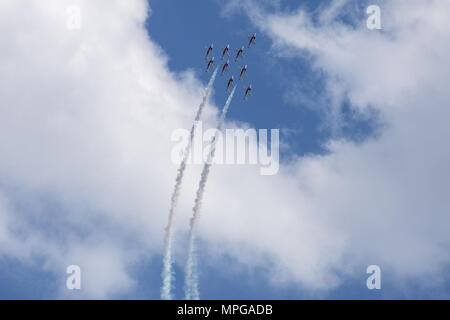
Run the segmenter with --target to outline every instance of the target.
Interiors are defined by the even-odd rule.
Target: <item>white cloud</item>
[[[46,257],[48,270],[64,273],[68,264],[82,264],[88,279],[85,296],[105,298],[138,286],[127,268],[140,258],[162,252],[162,231],[167,219],[169,199],[176,171],[170,160],[172,129],[189,128],[203,88],[192,73],[177,75],[168,70],[164,53],[147,36],[144,26],[147,10],[145,1],[86,1],[36,1],[1,1],[0,10],[0,46],[5,49],[0,52],[0,175],[5,206],[0,207],[0,220],[8,223],[0,231],[0,252],[32,260],[36,254]],[[381,111],[389,126],[379,138],[357,145],[344,141],[330,141],[331,155],[303,158],[282,168],[276,177],[259,176],[258,167],[236,166],[214,166],[206,192],[200,231],[209,251],[201,260],[227,254],[251,268],[259,265],[268,268],[270,280],[279,283],[299,283],[307,289],[326,289],[339,285],[341,274],[364,273],[354,268],[375,263],[394,272],[398,279],[437,276],[448,262],[450,204],[447,196],[450,154],[444,139],[450,135],[447,118],[449,65],[449,26],[444,14],[450,8],[443,2],[396,1],[383,9],[383,34],[348,27],[324,17],[321,25],[312,25],[308,13],[284,14],[267,14],[263,11],[253,11],[252,21],[273,38],[280,51],[307,52],[313,56],[315,68],[326,71],[329,95],[345,93],[356,108],[365,109],[369,104]],[[186,231],[200,169],[194,165],[188,172],[177,220],[178,229]],[[71,31],[66,28],[66,7],[78,3],[82,10],[82,29]],[[183,236],[177,238],[178,261],[183,264]],[[211,125],[215,111],[210,105],[206,115]]]

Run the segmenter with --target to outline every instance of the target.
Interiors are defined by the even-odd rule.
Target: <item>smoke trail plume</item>
[[[172,290],[172,283],[174,279],[174,275],[172,269],[172,252],[171,254],[173,227],[174,214],[177,204],[187,160],[189,156],[195,132],[195,126],[198,120],[199,121],[208,97],[216,77],[218,70],[216,68],[210,79],[201,103],[199,106],[194,122],[191,128],[189,141],[182,158],[177,174],[174,189],[171,198],[169,215],[168,219],[168,223],[165,229],[164,248],[163,267],[162,276],[161,299],[168,300],[172,299],[171,288]]]
[[[195,236],[196,228],[198,223],[201,206],[205,188],[207,181],[211,165],[214,158],[216,145],[217,133],[216,133],[211,142],[211,148],[206,162],[204,165],[193,208],[193,215],[190,221],[190,226],[186,268],[185,271],[185,298],[188,300],[199,300],[199,295],[197,265],[195,250]],[[221,131],[225,118],[236,88],[235,87],[229,96],[223,109],[217,127],[217,132]]]

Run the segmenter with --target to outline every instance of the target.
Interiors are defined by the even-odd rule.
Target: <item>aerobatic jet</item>
[[[214,69],[214,64],[213,66],[214,61],[214,57],[212,57],[208,62],[206,70],[206,72],[209,72],[210,67],[212,69]]]
[[[244,58],[243,53],[244,47],[241,47],[238,51],[236,48],[236,54],[237,52],[235,60],[237,62],[239,58]]]
[[[223,64],[222,65],[221,75],[223,75],[225,71],[228,71],[229,73],[229,60],[228,60]]]
[[[240,69],[240,73],[239,80],[243,80],[242,79],[243,76],[247,77],[247,65],[246,65]]]
[[[206,51],[207,49],[205,59],[208,59],[209,56],[213,56],[213,45],[212,43],[209,47],[205,47]]]
[[[251,83],[245,90],[244,100],[248,101],[247,100],[248,96],[252,96],[251,89],[252,91],[252,88]]]
[[[256,45],[256,33],[252,34],[254,35],[248,36],[249,41],[248,48],[252,48],[251,47],[252,44]]]
[[[234,76],[230,76],[232,77],[227,81],[227,93],[229,90],[230,86],[233,87],[234,87]]]
[[[222,57],[221,59],[223,60],[225,55],[229,57],[230,56],[229,53],[230,46],[229,44],[224,48],[222,48]]]

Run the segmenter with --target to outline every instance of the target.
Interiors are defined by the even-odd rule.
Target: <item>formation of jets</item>
[[[213,44],[209,45],[211,46],[205,47],[206,53],[205,58],[207,63],[206,72],[214,69],[214,63]],[[230,57],[230,45],[228,44],[222,48],[221,60],[225,60],[225,57]],[[227,72],[231,72],[229,71],[230,63],[228,59],[223,63],[221,65],[221,74],[222,76]],[[234,61],[238,62],[239,58],[244,59],[244,45],[242,47],[236,50],[236,55]],[[256,45],[256,33],[251,34],[253,35],[248,36],[248,48],[252,48],[252,45]],[[239,80],[243,80],[243,77],[247,77],[247,65],[243,65],[245,66],[239,67],[240,72],[239,76]],[[251,83],[248,87],[244,88],[244,100],[248,100],[246,99],[253,94],[251,92],[252,88]],[[235,86],[234,81],[234,76],[232,75],[227,81],[226,91]]]

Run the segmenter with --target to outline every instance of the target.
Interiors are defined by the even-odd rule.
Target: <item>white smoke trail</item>
[[[210,79],[201,103],[199,106],[194,122],[191,128],[189,141],[182,158],[177,174],[174,189],[171,198],[170,208],[168,220],[168,223],[165,229],[164,248],[163,267],[162,276],[161,299],[168,300],[172,299],[171,289],[174,278],[174,274],[172,270],[172,252],[171,254],[173,227],[174,214],[177,204],[187,160],[189,156],[191,147],[194,137],[196,123],[200,120],[201,115],[214,82],[218,71],[216,68]]]
[[[217,131],[211,142],[211,148],[206,162],[204,165],[193,208],[193,215],[190,221],[189,241],[188,245],[186,269],[185,270],[185,296],[186,300],[198,300],[200,296],[199,295],[198,281],[197,264],[195,250],[195,233],[199,218],[200,211],[205,188],[207,181],[211,165],[214,158],[215,152],[217,135],[222,129],[226,115],[235,91],[236,87],[235,87],[230,94],[222,111],[222,113],[217,126]]]

